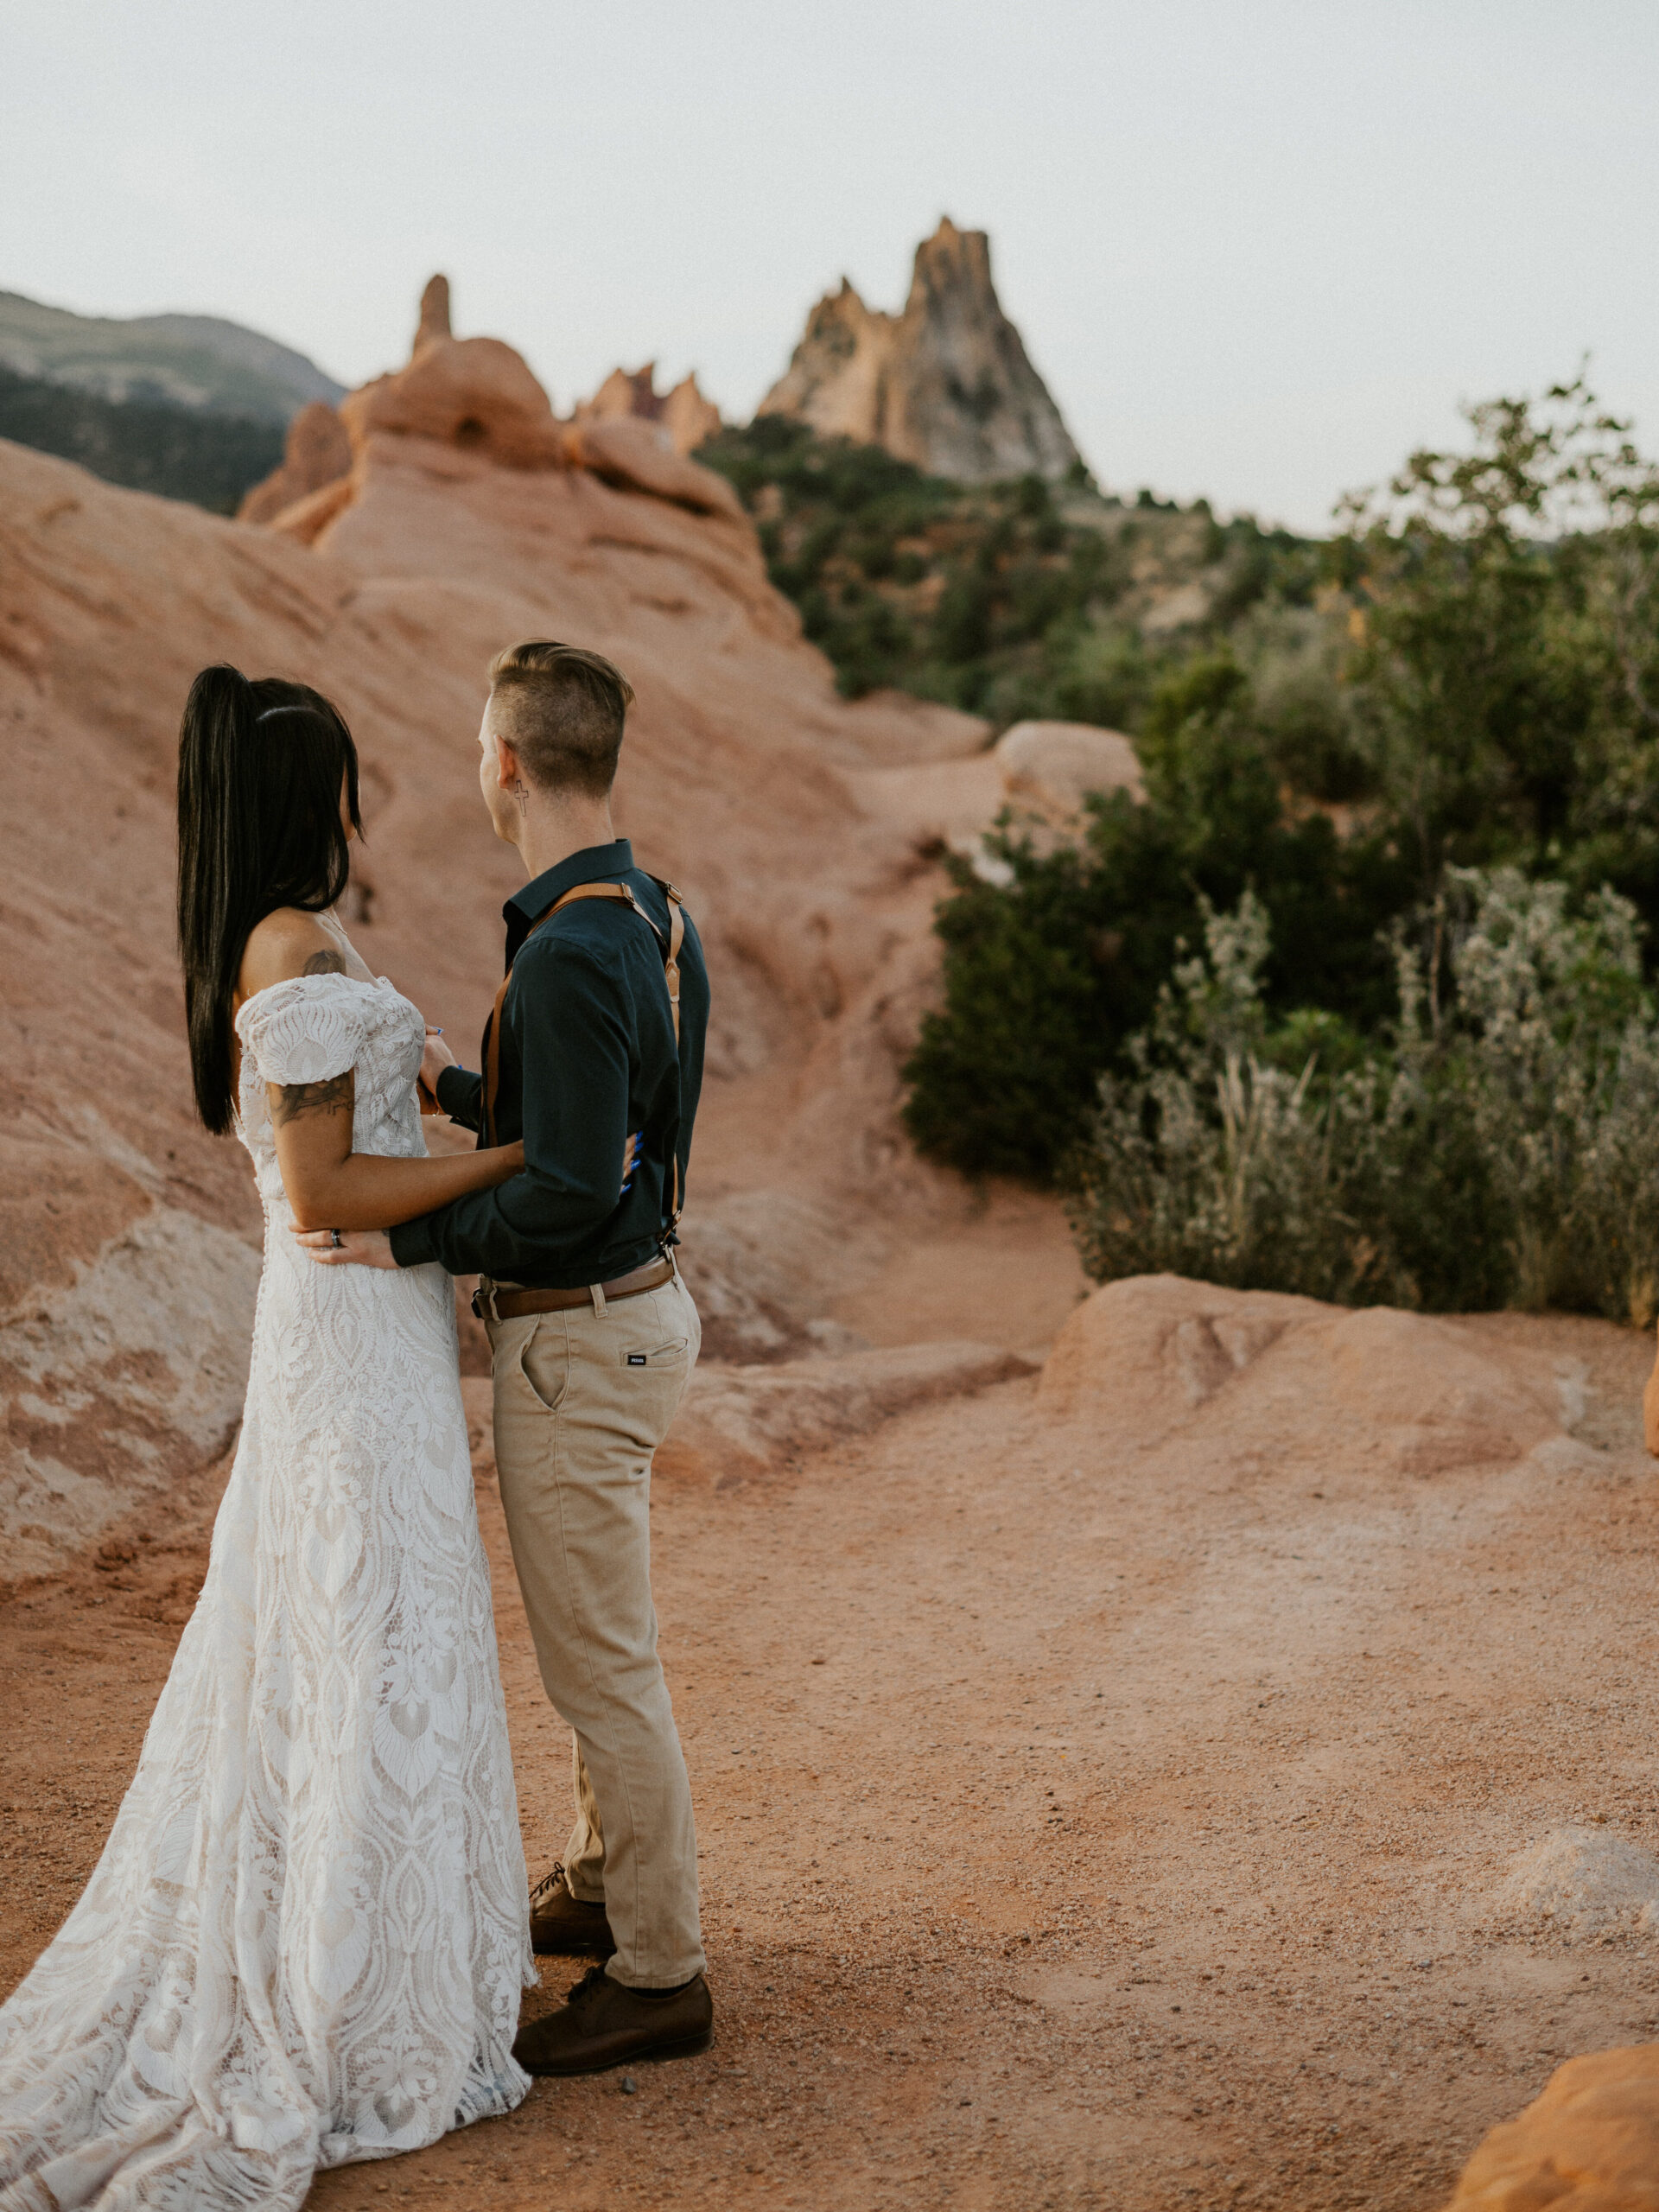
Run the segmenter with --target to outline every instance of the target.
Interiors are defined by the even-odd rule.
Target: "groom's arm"
[[[524,1172],[480,1197],[488,1204],[457,1203],[402,1225],[391,1234],[391,1255],[400,1267],[436,1261],[454,1274],[479,1273],[509,1281],[546,1267],[560,1245],[582,1242],[613,1214],[620,1203],[619,1173],[629,1131],[630,1027],[620,981],[577,945],[528,945],[520,955],[504,1015],[510,1022],[523,1073]],[[439,1101],[448,1108],[448,1084],[443,1084]],[[475,1105],[482,1079],[472,1077]]]
[[[483,1076],[453,1064],[440,1071],[434,1090],[441,1112],[461,1125],[476,1132],[480,1128]]]

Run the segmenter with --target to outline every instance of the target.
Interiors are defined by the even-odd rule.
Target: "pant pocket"
[[[539,1318],[519,1349],[517,1365],[527,1389],[543,1410],[556,1412],[568,1389],[569,1375],[569,1345],[565,1331],[543,1316]]]

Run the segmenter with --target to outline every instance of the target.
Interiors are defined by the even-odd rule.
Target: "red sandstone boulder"
[[[1119,732],[1082,723],[1052,721],[1024,721],[1010,728],[996,743],[995,753],[1009,803],[1020,810],[1033,811],[1057,826],[1077,827],[1083,820],[1084,798],[1090,794],[1126,790],[1137,800],[1145,796],[1140,764],[1131,740]]]
[[[451,332],[448,279],[435,274],[424,288],[411,358],[406,367],[373,380],[345,397],[340,410],[353,454],[360,455],[374,434],[428,438],[476,452],[500,465],[519,468],[560,467],[565,462],[564,438],[547,393],[518,352],[500,340],[486,338],[455,340]]]
[[[1446,2212],[1659,2212],[1659,2044],[1577,2056],[1559,2068],[1541,2095],[1515,2120],[1491,2130],[1467,2164]]]
[[[499,465],[519,468],[558,467],[565,460],[563,431],[555,419],[548,395],[517,351],[499,340],[432,335],[423,340],[409,366],[349,393],[339,410],[358,452],[375,433],[424,437],[475,450]]]
[[[358,491],[355,474],[347,474],[285,507],[273,518],[268,526],[306,545],[313,545],[324,530],[351,504]]]
[[[664,433],[648,422],[626,416],[581,420],[569,427],[567,450],[570,460],[616,487],[643,492],[702,514],[745,520],[741,502],[727,479],[676,453]]]
[[[1363,1465],[1370,1480],[1431,1478],[1462,1467],[1512,1464],[1565,1435],[1555,1378],[1514,1361],[1478,1321],[1381,1308],[1345,1309],[1284,1294],[1236,1291],[1163,1274],[1113,1281],[1092,1293],[1062,1329],[1044,1370],[1039,1402],[1058,1418],[1109,1421],[1144,1441],[1197,1449],[1246,1433],[1281,1465]]]
[[[273,473],[245,494],[238,511],[239,520],[268,524],[286,509],[349,474],[353,456],[351,441],[340,415],[324,401],[315,401],[304,407],[289,426],[283,461]]]

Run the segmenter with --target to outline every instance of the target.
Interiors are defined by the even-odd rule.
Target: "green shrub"
[[[1248,893],[1232,914],[1205,913],[1205,954],[1178,963],[1147,1028],[1129,1043],[1126,1071],[1103,1076],[1090,1131],[1069,1165],[1070,1208],[1086,1268],[1097,1281],[1164,1269],[1243,1287],[1293,1291],[1346,1303],[1386,1302],[1439,1310],[1560,1304],[1645,1325],[1659,1306],[1659,1018],[1641,982],[1636,920],[1629,902],[1604,892],[1574,917],[1566,887],[1504,869],[1452,876],[1426,953],[1396,941],[1399,1011],[1391,1039],[1356,1058],[1351,1039],[1323,1074],[1316,1052],[1295,1066],[1308,1024],[1271,1025],[1262,984],[1269,957],[1267,913]]]
[[[1079,1099],[1087,1100],[1101,1058],[1109,965],[1099,955],[1097,880],[1081,853],[1067,849],[1039,857],[1027,840],[1005,836],[992,842],[1013,880],[1008,887],[986,880],[954,855],[946,859],[957,891],[938,910],[937,926],[944,942],[945,1006],[925,1017],[905,1074],[911,1087],[905,1110],[910,1132],[921,1150],[965,1172],[1046,1177],[1075,1137]]]
[[[1198,942],[1203,900],[1224,912],[1253,889],[1271,924],[1261,997],[1271,1028],[1300,1010],[1337,1016],[1363,1037],[1380,1041],[1395,1007],[1385,938],[1408,914],[1432,909],[1461,868],[1510,867],[1561,883],[1581,907],[1606,883],[1632,903],[1649,944],[1659,937],[1659,475],[1580,382],[1473,409],[1468,453],[1414,454],[1385,495],[1351,506],[1347,531],[1323,548],[1148,503],[1101,530],[1089,596],[1052,613],[1036,658],[993,652],[944,670],[933,692],[1003,716],[1049,711],[1125,728],[1136,735],[1148,797],[1096,809],[1078,863],[1015,855],[1016,825],[994,850],[1009,866],[1003,886],[963,883],[940,909],[944,993],[910,1064],[910,1126],[918,1142],[962,1166],[1051,1175],[1093,1097],[1080,1071],[1126,1073],[1126,1039],[1147,1025],[1181,941]],[[1158,564],[1178,540],[1218,582],[1208,620],[1173,642],[1149,637],[1121,611],[1145,560]],[[1020,559],[1011,508],[981,546],[1016,544],[1001,567],[964,573],[947,636],[965,646],[974,616],[995,628]],[[1398,1226],[1398,1264],[1447,1298],[1474,1297],[1467,1267],[1424,1220]],[[1425,1147],[1422,1175],[1461,1144],[1431,1087],[1396,1109],[1402,1135]],[[1008,1000],[1007,968],[1021,945],[1039,959],[1020,1026],[1002,1025],[995,1058],[982,1050],[983,1010]],[[1517,1282],[1557,1264],[1516,1249]],[[1032,998],[1042,976],[1063,978],[1052,1005]],[[1463,1221],[1461,1185],[1447,1185],[1448,1218]]]
[[[938,913],[944,989],[906,1066],[908,1128],[923,1149],[964,1171],[1053,1178],[1095,1106],[1097,1078],[1147,1083],[1129,1040],[1150,1039],[1181,947],[1251,893],[1268,925],[1257,985],[1262,1034],[1230,1077],[1231,1144],[1252,1159],[1262,1130],[1294,1160],[1306,1114],[1344,1139],[1336,1208],[1388,1230],[1332,1262],[1326,1294],[1466,1306],[1542,1298],[1605,1306],[1610,1277],[1575,1278],[1579,1242],[1620,1254],[1626,1307],[1641,1306],[1645,1249],[1620,1210],[1641,1140],[1605,1099],[1639,1096],[1649,1047],[1639,1025],[1593,1051],[1593,1099],[1542,1134],[1496,1135],[1497,1101],[1525,1088],[1518,1063],[1492,1074],[1498,1014],[1408,1046],[1391,942],[1413,916],[1440,914],[1433,976],[1472,1007],[1484,986],[1478,964],[1454,987],[1449,962],[1469,929],[1470,869],[1510,869],[1566,887],[1540,944],[1564,945],[1609,884],[1659,943],[1659,474],[1580,380],[1472,409],[1467,451],[1414,454],[1385,492],[1347,503],[1343,528],[1324,543],[1143,496],[1130,508],[1082,480],[963,486],[927,478],[883,453],[772,418],[719,435],[701,455],[729,475],[760,523],[770,569],[852,697],[887,683],[1007,723],[1052,715],[1128,731],[1140,750],[1147,798],[1096,804],[1076,851],[1055,851],[1005,820],[978,870],[957,862]],[[1191,1229],[1218,1268],[1267,1265],[1236,1217],[1229,1260],[1214,1228]],[[1571,1189],[1572,1236],[1539,1162],[1549,1158]],[[1149,618],[1175,592],[1196,616],[1172,632]],[[1159,1186],[1157,1217],[1212,1222]],[[1315,1070],[1292,1114],[1290,1094],[1311,1052]],[[1295,1249],[1331,1254],[1329,1223]],[[1279,1270],[1300,1231],[1281,1221]],[[1596,1132],[1589,1149],[1567,1146],[1567,1127]],[[1496,907],[1483,941],[1503,939]]]
[[[1516,861],[1531,872],[1560,876],[1585,895],[1605,880],[1633,899],[1650,930],[1659,917],[1659,474],[1630,444],[1628,425],[1604,414],[1581,377],[1534,400],[1502,398],[1467,410],[1475,436],[1466,453],[1414,453],[1385,493],[1348,503],[1349,536],[1338,547],[1353,597],[1354,645],[1344,670],[1376,792],[1418,875],[1423,898],[1433,898],[1445,866]]]
[[[1442,1023],[1448,1077],[1464,1103],[1494,1198],[1494,1221],[1510,1258],[1513,1303],[1594,1309],[1618,1318],[1652,1318],[1655,1268],[1659,1266],[1659,1163],[1637,1162],[1638,1150],[1650,1154],[1659,1097],[1659,1027],[1642,979],[1638,922],[1630,902],[1603,888],[1573,917],[1566,885],[1528,880],[1509,867],[1488,874],[1453,870],[1448,883],[1454,1005]]]
[[[699,460],[727,474],[757,521],[772,581],[800,607],[808,634],[834,662],[841,690],[852,697],[887,683],[1005,723],[1029,715],[1101,721],[1132,728],[1151,689],[1147,672],[1179,656],[1128,646],[1111,612],[1134,584],[1136,559],[1170,550],[1172,586],[1201,564],[1207,536],[1173,507],[1135,518],[1080,480],[1058,491],[1034,475],[975,487],[928,477],[878,448],[818,435],[804,424],[764,416],[745,429],[724,429],[698,449]],[[1220,533],[1230,563],[1253,564],[1249,598],[1259,597],[1300,543],[1234,523]]]
[[[955,892],[938,909],[936,925],[944,944],[942,1005],[925,1016],[906,1071],[907,1127],[919,1147],[959,1169],[1051,1179],[1077,1140],[1101,1070],[1117,1066],[1125,1041],[1149,1021],[1182,942],[1198,938],[1205,902],[1225,910],[1252,888],[1271,921],[1272,944],[1262,985],[1266,1002],[1279,1014],[1318,1007],[1367,1033],[1386,1018],[1393,1001],[1385,929],[1411,893],[1411,879],[1380,838],[1365,833],[1340,837],[1326,814],[1291,805],[1254,715],[1250,680],[1230,654],[1218,652],[1185,663],[1154,686],[1140,747],[1147,789],[1144,804],[1121,794],[1092,804],[1082,846],[1040,852],[1013,820],[988,842],[1007,880],[988,881],[963,862],[951,868]]]

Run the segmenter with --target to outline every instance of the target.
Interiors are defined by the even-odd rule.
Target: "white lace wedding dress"
[[[239,1131],[252,1156],[265,1214],[265,1249],[242,1437],[213,1535],[208,1570],[101,1860],[64,1928],[0,2013],[0,2203],[8,2212],[298,2207],[316,2169],[427,2145],[451,2127],[512,2109],[529,2087],[511,2056],[521,1986],[531,1980],[525,1878],[486,1564],[475,1516],[449,1279],[436,1267],[396,1272],[317,1267],[292,1239],[264,1090],[355,1071],[355,1148],[395,1157],[424,1154],[415,1089],[423,1024],[411,1003],[364,971],[284,982],[243,1006]]]

